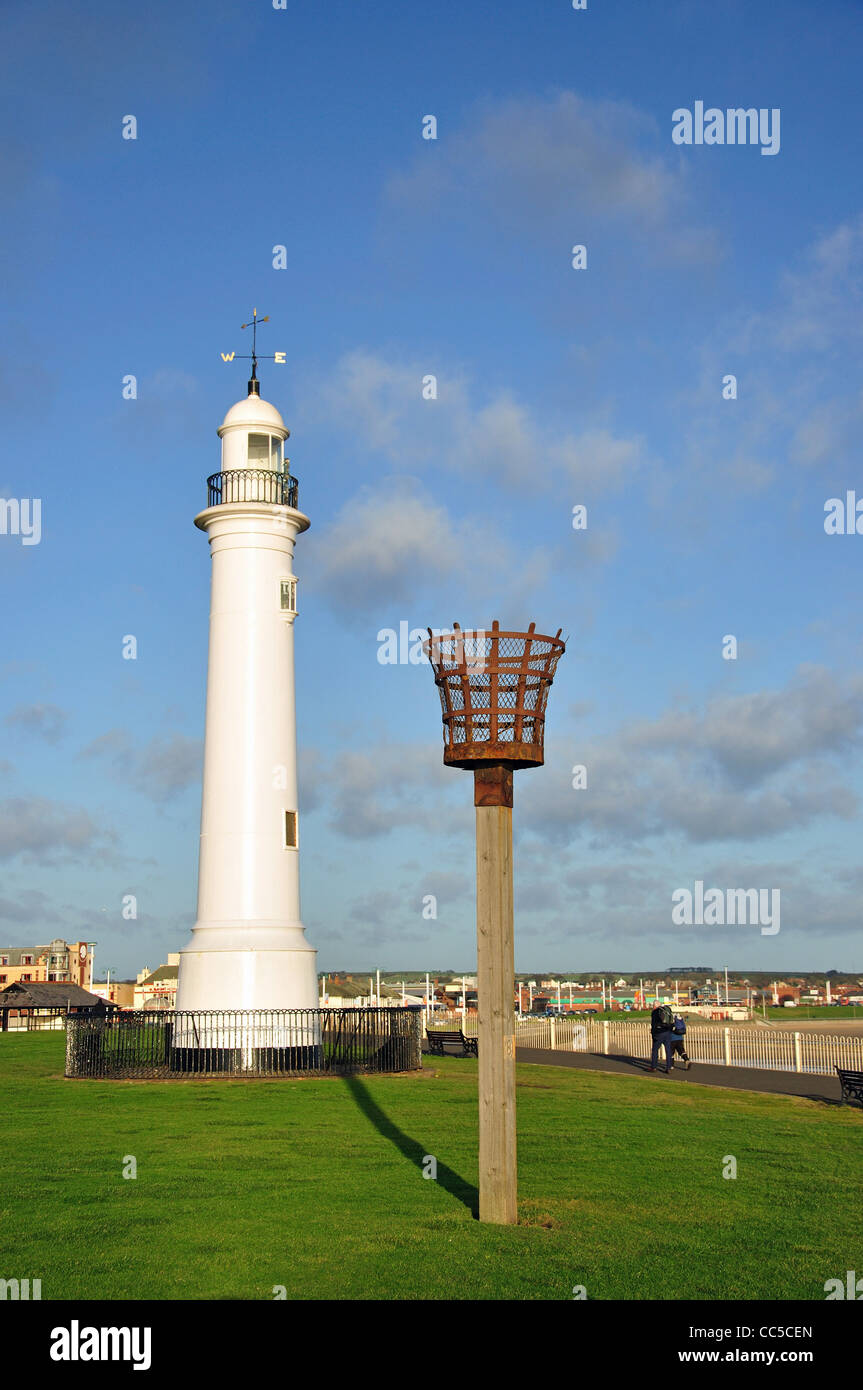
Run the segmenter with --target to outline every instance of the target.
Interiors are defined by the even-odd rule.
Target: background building
[[[130,1009],[134,1007],[134,1002],[136,983],[132,981],[111,980],[94,982],[91,987],[91,992],[107,1002],[115,1004],[124,1009]]]
[[[167,962],[151,972],[147,967],[139,973],[133,992],[133,1005],[135,1009],[172,1009],[176,1007],[180,957],[179,953],[168,954]]]
[[[93,960],[93,943],[81,941],[69,943],[61,939],[55,939],[50,944],[15,947],[0,947],[0,988],[19,982],[51,982],[75,984],[85,989],[90,989]]]
[[[2,1032],[49,1028],[63,1028],[66,1014],[109,1010],[113,1007],[77,984],[17,981],[0,990],[0,1028]]]

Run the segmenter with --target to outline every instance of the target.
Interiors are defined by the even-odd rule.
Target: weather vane
[[[257,395],[257,368],[258,356],[256,348],[256,334],[258,325],[269,322],[269,315],[258,319],[256,307],[254,308],[252,320],[241,325],[241,330],[252,326],[253,334],[252,353],[239,355],[234,352],[220,354],[223,362],[231,362],[235,360],[252,360],[252,372],[249,384],[250,395],[254,391]],[[286,364],[286,352],[282,351],[269,355],[263,355],[263,360],[271,360],[278,364]]]

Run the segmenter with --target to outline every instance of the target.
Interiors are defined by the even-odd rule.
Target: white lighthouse
[[[311,525],[298,506],[297,487],[283,449],[289,433],[277,408],[260,398],[254,358],[248,397],[230,408],[220,428],[221,470],[208,479],[208,505],[194,520],[209,539],[212,573],[197,919],[190,942],[181,953],[177,1002],[178,1010],[241,1010],[317,1009],[316,952],[307,942],[300,914],[294,639],[297,583],[293,563],[296,536]]]

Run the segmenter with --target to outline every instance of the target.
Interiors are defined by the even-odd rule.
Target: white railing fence
[[[435,1027],[446,1030],[451,1030],[455,1028],[462,1028],[466,1036],[477,1036],[477,1015],[475,1010],[467,1012],[466,1018],[463,1023],[462,1009],[458,1008],[446,1010],[438,1009],[432,1012],[426,1020],[426,1031],[434,1031]]]
[[[815,1074],[832,1074],[837,1066],[853,1070],[863,1070],[863,1036],[837,1035],[746,1028],[733,1026],[689,1027],[684,1039],[686,1051],[694,1063],[734,1066]],[[590,1020],[563,1017],[551,1018],[529,1017],[515,1020],[516,1046],[541,1050],[576,1051],[602,1055],[650,1058],[651,1044],[649,1021]],[[446,1014],[438,1012],[427,1021],[427,1028],[462,1026],[461,1011],[451,1011]],[[465,1032],[476,1036],[476,1014],[468,1013]]]

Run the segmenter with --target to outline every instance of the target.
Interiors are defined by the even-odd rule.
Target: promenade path
[[[651,1074],[648,1059],[567,1051],[555,1051],[525,1047],[516,1047],[516,1061],[522,1063],[570,1067],[584,1070],[642,1077],[645,1084],[696,1084],[776,1094],[796,1095],[830,1104],[840,1104],[841,1090],[837,1076],[742,1067],[693,1063],[688,1073],[678,1061],[670,1076],[664,1072],[664,1058],[661,1067]]]

